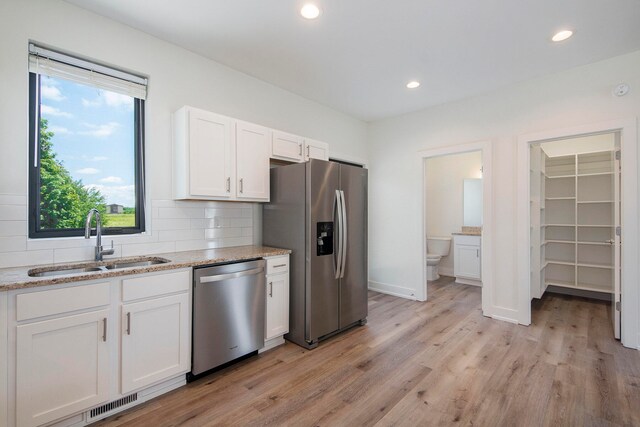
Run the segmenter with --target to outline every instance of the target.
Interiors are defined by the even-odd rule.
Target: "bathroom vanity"
[[[456,278],[456,282],[469,285],[482,286],[481,277],[481,235],[468,233],[453,233],[454,247],[454,274]]]

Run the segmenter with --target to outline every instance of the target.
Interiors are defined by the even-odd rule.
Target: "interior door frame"
[[[529,203],[530,185],[530,144],[574,137],[616,132],[620,133],[622,204],[621,216],[622,236],[622,251],[621,292],[624,296],[621,306],[621,341],[624,346],[637,349],[640,342],[639,336],[640,286],[638,282],[639,246],[638,189],[638,166],[637,129],[636,118],[631,118],[576,126],[519,135],[517,145],[517,241],[518,313],[518,323],[528,326],[531,322],[530,268],[530,235],[529,231],[530,215]]]
[[[493,312],[493,296],[493,218],[492,211],[493,207],[492,184],[492,142],[487,140],[469,143],[448,146],[425,150],[418,153],[422,161],[422,183],[420,196],[422,200],[422,228],[421,232],[422,244],[422,283],[417,300],[427,301],[427,268],[426,264],[427,246],[426,231],[427,227],[426,208],[426,176],[427,160],[430,158],[456,154],[460,154],[478,151],[481,152],[483,173],[483,219],[481,244],[482,298],[482,309],[483,315],[504,320],[511,320]]]

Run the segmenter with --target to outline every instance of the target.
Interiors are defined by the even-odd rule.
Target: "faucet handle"
[[[102,254],[105,255],[110,255],[114,254],[114,247],[113,240],[111,240],[111,245],[110,249],[103,250],[101,249]]]

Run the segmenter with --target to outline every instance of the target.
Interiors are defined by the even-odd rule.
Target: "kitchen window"
[[[147,86],[146,78],[52,50],[33,44],[29,44],[29,234],[30,238],[80,236],[84,234],[84,222],[89,209],[96,208],[100,212],[104,234],[129,234],[145,232],[144,195],[144,109]]]

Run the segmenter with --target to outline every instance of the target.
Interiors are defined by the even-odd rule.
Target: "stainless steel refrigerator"
[[[357,324],[364,324],[368,313],[367,292],[367,170],[359,167],[312,159],[305,163],[277,167],[271,169],[271,201],[263,206],[263,241],[265,245],[291,249],[290,266],[290,331],[285,338],[306,348],[313,348],[318,345],[318,341]]]

